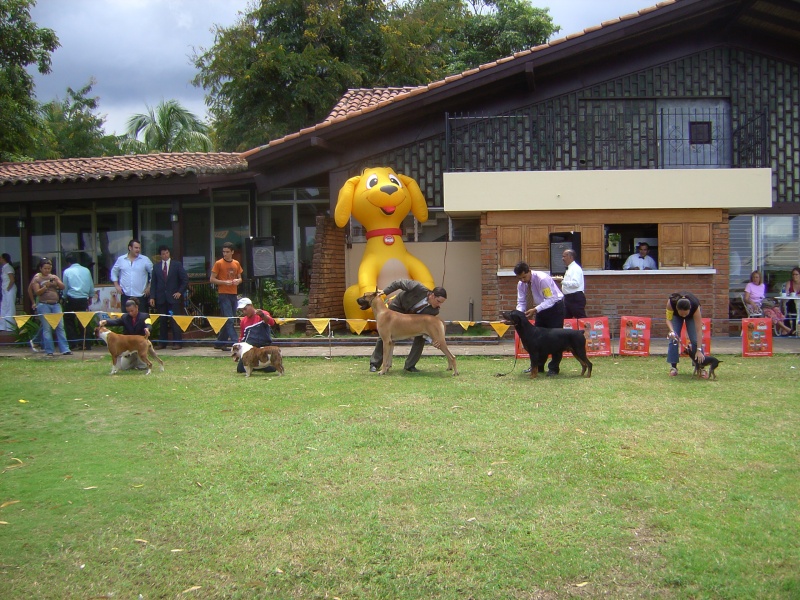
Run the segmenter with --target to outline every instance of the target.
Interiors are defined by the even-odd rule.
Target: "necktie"
[[[167,267],[167,263],[165,262],[163,262],[163,277],[166,282],[168,272]]]
[[[532,282],[528,282],[526,292],[526,309],[530,309],[535,307],[535,303],[532,292]]]

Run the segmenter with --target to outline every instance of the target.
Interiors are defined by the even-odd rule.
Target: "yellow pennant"
[[[296,321],[296,319],[292,318],[275,318],[275,322],[279,325],[281,325],[291,323]]]
[[[52,328],[54,329],[58,326],[61,321],[63,317],[63,313],[49,313],[43,315]]]
[[[121,317],[122,315],[122,313],[116,312],[109,312],[108,315],[109,315],[109,319],[117,319]]]
[[[182,331],[186,331],[189,326],[192,322],[193,318],[192,316],[177,316],[173,315],[173,320],[178,324]]]
[[[87,327],[94,317],[95,313],[93,312],[76,312],[74,313],[83,327]]]
[[[330,319],[317,318],[315,319],[308,319],[320,335],[326,330],[330,322]]]
[[[31,315],[18,315],[20,316],[15,315],[14,318],[16,322],[17,327],[20,329],[26,324],[31,317]]]
[[[358,335],[360,335],[366,326],[369,320],[361,319],[347,319],[346,321],[350,328]]]
[[[467,331],[469,327],[475,325],[475,322],[459,321],[456,322],[466,331]]]
[[[149,313],[150,318],[144,321],[152,325],[153,324],[161,317],[167,315],[161,315],[157,314]]]
[[[228,319],[227,317],[206,317],[208,321],[215,333],[219,333],[221,329],[226,323]]]
[[[493,328],[500,337],[503,337],[509,328],[511,326],[500,322],[490,322],[491,327]]]

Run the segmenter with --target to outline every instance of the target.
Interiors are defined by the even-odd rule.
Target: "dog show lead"
[[[669,330],[668,337],[669,343],[667,351],[667,361],[671,366],[669,376],[676,376],[678,372],[677,365],[679,361],[680,347],[679,340],[681,329],[685,326],[690,343],[688,349],[690,357],[699,364],[703,364],[705,358],[697,340],[697,333],[702,331],[702,317],[700,303],[696,296],[688,292],[672,293],[667,300],[666,309],[666,323]]]
[[[447,298],[447,291],[441,287],[435,287],[431,290],[418,281],[402,279],[391,283],[383,289],[382,293],[388,297],[399,290],[389,303],[390,310],[404,314],[424,314],[436,316]],[[404,365],[404,371],[414,373],[419,372],[416,365],[422,355],[425,342],[424,336],[416,334],[414,338],[411,349]],[[384,341],[379,337],[370,359],[370,373],[380,370],[384,360]],[[381,334],[379,323],[377,332]]]
[[[564,296],[552,277],[548,273],[537,271],[531,271],[527,263],[519,262],[513,269],[519,280],[517,287],[517,303],[516,310],[524,313],[527,318],[535,320],[535,326],[544,328],[557,329],[563,328],[565,315]],[[551,360],[548,369],[548,375],[556,375],[560,372],[558,365]],[[544,370],[544,362],[538,365],[539,370]],[[523,373],[529,373],[531,369],[526,369]],[[546,361],[547,355],[542,358]]]

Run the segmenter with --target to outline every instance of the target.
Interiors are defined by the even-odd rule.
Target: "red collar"
[[[386,228],[382,229],[378,229],[367,232],[366,237],[368,239],[379,236],[390,235],[402,235],[402,230],[398,228]]]

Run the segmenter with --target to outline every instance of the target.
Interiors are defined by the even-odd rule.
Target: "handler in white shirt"
[[[623,270],[656,270],[657,266],[654,259],[648,255],[649,250],[649,246],[647,243],[643,242],[637,247],[638,253],[630,256],[623,265]]]
[[[582,269],[579,264],[575,261],[576,255],[575,251],[571,249],[567,249],[562,254],[563,261],[567,267],[565,274],[562,281],[562,291],[564,295],[565,313],[565,318],[586,318],[585,305],[586,307],[586,298],[584,292],[584,277]]]

